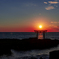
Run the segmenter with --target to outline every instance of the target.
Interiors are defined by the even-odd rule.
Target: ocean
[[[0,39],[5,39],[6,38],[13,39],[11,38],[16,39],[22,39],[27,38],[25,39],[32,37],[36,37],[36,33],[34,32],[0,32]],[[59,39],[59,32],[49,32],[45,33],[45,38],[52,39]]]
[[[11,50],[12,54],[11,56],[5,56],[7,55],[0,56],[0,59],[30,59],[35,58],[33,59],[37,58],[35,59],[40,59],[41,56],[43,59],[49,59],[49,52],[56,50],[59,50],[59,45],[56,47],[55,47],[48,49],[41,50],[37,50],[23,51],[19,51]],[[4,38],[15,39],[20,39],[21,40],[25,38],[27,39],[31,37],[36,37],[36,33],[32,32],[0,32],[0,39],[6,39]],[[52,39],[52,40],[57,39],[59,39],[59,32],[49,32],[45,33],[45,38]]]

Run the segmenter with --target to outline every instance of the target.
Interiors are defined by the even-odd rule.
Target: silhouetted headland
[[[21,39],[23,40],[17,39],[0,39],[0,55],[3,54],[8,54],[6,55],[11,54],[12,54],[11,51],[11,49],[18,50],[16,51],[21,51],[22,50],[23,51],[35,49],[47,49],[52,47],[56,47],[59,43],[59,40],[55,40],[47,39],[38,39],[34,38],[31,38],[27,39]]]

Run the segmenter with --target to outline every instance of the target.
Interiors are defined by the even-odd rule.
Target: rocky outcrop
[[[26,50],[39,49],[46,49],[57,46],[59,44],[59,40],[44,39],[40,40],[39,38],[39,40],[35,38],[31,38],[27,39],[21,39],[23,40],[17,39],[0,39],[0,55],[4,54],[8,54],[6,55],[11,54],[11,49],[18,50],[16,51]]]
[[[59,50],[55,50],[57,51],[53,51],[49,53],[49,59],[59,59]]]

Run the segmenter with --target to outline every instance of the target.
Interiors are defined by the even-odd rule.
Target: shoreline
[[[34,38],[30,38],[28,39],[21,39],[23,40],[15,39],[0,39],[0,55],[6,54],[7,55],[11,55],[12,53],[11,54],[11,49],[18,51],[24,51],[36,49],[43,50],[44,49],[48,49],[53,47],[57,47],[58,43],[59,45],[59,40],[55,40],[47,39],[38,39]]]

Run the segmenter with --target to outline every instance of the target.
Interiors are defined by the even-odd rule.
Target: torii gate
[[[45,33],[48,31],[46,30],[35,30],[33,31],[37,33],[37,40],[38,38],[38,33],[43,33],[43,39],[45,39]]]

